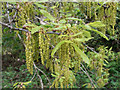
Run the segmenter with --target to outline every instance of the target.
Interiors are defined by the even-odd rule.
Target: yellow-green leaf
[[[41,13],[50,20],[53,21],[55,21],[55,19],[52,15],[51,16],[49,12],[48,14],[48,12],[44,10],[40,10]]]
[[[34,27],[37,25],[27,23],[24,25]]]
[[[79,49],[75,43],[72,44],[72,45],[75,49],[75,50],[81,57],[85,63],[90,64],[90,60],[89,59],[86,55],[87,54],[83,54],[85,53],[83,52]]]
[[[91,38],[76,38],[72,40],[79,42],[83,42],[87,41],[91,39],[93,39],[93,37],[89,37]]]
[[[92,36],[91,35],[89,31],[83,30],[83,35],[88,38]]]
[[[35,4],[35,5],[43,9],[47,8],[43,5],[37,2],[33,4]]]
[[[72,37],[74,37],[79,35],[83,33],[84,32],[81,32],[77,33],[71,36]]]
[[[105,23],[104,25],[101,21],[94,21],[96,22],[92,22],[87,25],[89,25],[93,27],[99,28],[100,27],[105,27]]]
[[[18,84],[20,83],[18,82],[17,82],[12,86],[14,87]]]
[[[63,30],[68,28],[65,26],[61,26],[57,28],[54,28],[54,30]]]
[[[66,20],[64,19],[62,19],[58,22],[61,23],[66,23]]]
[[[30,81],[26,82],[21,82],[25,85],[26,85],[32,82],[33,81]]]
[[[107,40],[109,40],[108,37],[104,36],[106,35],[101,32],[97,30],[92,28],[88,25],[86,23],[85,28],[88,30],[90,30],[95,32],[101,36],[102,37],[106,39]]]
[[[67,35],[59,35],[58,38],[65,37],[70,37]]]
[[[38,27],[32,28],[31,33],[32,34],[33,34],[38,31],[39,31],[41,27],[40,26],[36,26]]]
[[[67,20],[71,20],[80,21],[81,23],[85,23],[80,19],[76,18],[64,18]]]
[[[59,49],[62,44],[67,43],[73,43],[73,42],[68,40],[64,40],[60,42],[59,42],[52,51],[51,55],[53,58],[53,56],[58,49]]]

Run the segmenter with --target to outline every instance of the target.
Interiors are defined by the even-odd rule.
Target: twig
[[[2,22],[0,22],[0,24],[1,24],[8,27],[9,28],[13,30],[17,30],[22,31],[29,32],[29,30],[21,28],[17,28],[13,27],[12,26]],[[62,33],[59,33],[51,31],[52,32],[47,32],[47,34],[55,34],[60,35]]]
[[[33,76],[30,81],[32,81],[34,78],[36,74],[36,71]]]
[[[47,79],[49,83],[50,86],[51,83],[46,74],[40,69],[36,66],[34,62],[33,63],[33,64],[35,68],[36,69],[37,69],[42,73],[44,74]]]
[[[12,26],[2,22],[0,22],[0,24],[1,24],[8,27],[9,28],[13,30],[17,30],[22,31],[29,32],[29,31],[25,29],[12,27]]]
[[[11,23],[10,16],[9,17],[9,12],[8,7],[9,9],[8,1],[6,5],[7,9],[7,12],[9,23]]]
[[[55,34],[60,35],[62,33],[58,33],[51,31],[52,32],[47,32],[47,34]]]
[[[38,78],[39,77],[41,85],[42,90],[43,90],[43,84],[42,79],[37,71],[37,68],[36,70]]]
[[[95,51],[96,50],[92,50],[94,49],[90,47],[84,43],[83,43],[86,47],[95,53],[99,54]]]
[[[39,19],[41,25],[45,25],[49,23],[47,22],[43,22],[43,20],[37,16],[34,17],[38,19]]]
[[[26,46],[21,37],[20,34],[17,34],[22,43],[23,43],[24,47],[26,47]]]
[[[92,79],[89,75],[86,69],[82,63],[81,62],[82,67],[86,70],[85,71],[80,67],[83,72],[87,75],[92,84],[92,87],[93,85],[96,89],[96,86],[94,84]]]
[[[88,77],[92,84],[91,83],[92,87],[94,84],[91,78],[87,72],[83,70],[83,68],[81,66],[80,68]]]
[[[7,1],[6,8],[7,6],[7,14],[10,26],[11,25],[12,25],[9,14],[9,9],[8,11],[9,6]],[[11,33],[11,28],[10,31]]]

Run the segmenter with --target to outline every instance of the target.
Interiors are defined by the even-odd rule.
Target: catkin
[[[43,53],[43,40],[42,35],[42,31],[40,29],[39,34],[39,45],[40,51],[41,61],[44,66],[44,62]]]

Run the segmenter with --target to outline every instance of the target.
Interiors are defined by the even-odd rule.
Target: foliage
[[[116,11],[118,3],[106,2],[105,3],[89,2],[74,3],[70,2],[69,3],[65,2],[47,3],[21,2],[14,3],[10,3],[9,5],[15,6],[16,9],[12,9],[7,17],[14,17],[11,26],[17,28],[16,30],[27,30],[27,32],[13,32],[13,36],[14,34],[19,35],[15,39],[18,44],[17,38],[19,37],[24,45],[25,47],[25,51],[26,67],[32,76],[37,75],[40,80],[41,89],[43,86],[43,81],[44,77],[39,75],[40,71],[49,81],[44,72],[35,65],[40,63],[49,70],[51,71],[51,75],[55,78],[52,83],[48,87],[63,88],[74,88],[75,82],[77,86],[79,80],[77,81],[76,77],[78,71],[82,72],[83,76],[86,80],[79,83],[83,85],[78,85],[78,87],[97,88],[101,88],[108,84],[109,78],[109,73],[113,73],[112,70],[109,70],[110,64],[111,66],[109,59],[115,57],[111,50],[112,48],[108,49],[104,46],[96,46],[95,51],[86,45],[85,43],[92,44],[88,43],[95,40],[96,38],[99,39],[98,34],[108,42],[111,38],[110,37],[115,38],[111,35],[117,35],[117,40],[119,35],[120,34],[116,34],[115,27],[116,21]],[[33,82],[32,79],[25,82],[20,81],[13,84],[14,88],[25,88],[25,86]],[[9,3],[3,3],[3,13],[4,15],[8,9],[8,5],[7,8],[4,7]],[[106,31],[110,35],[109,39],[106,35]],[[7,44],[3,43],[4,47]],[[22,34],[22,40],[20,37]],[[6,43],[12,43],[10,41]],[[7,54],[8,52],[7,48],[6,50]],[[84,77],[85,74],[88,77]],[[93,51],[89,51],[88,48],[91,50]]]

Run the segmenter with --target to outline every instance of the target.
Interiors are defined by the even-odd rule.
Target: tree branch
[[[1,22],[0,23],[1,24],[8,27],[9,28],[13,30],[17,30],[21,31],[30,32],[28,30],[20,28],[16,28],[9,25],[5,23]]]
[[[40,72],[44,74],[48,81],[50,86],[51,83],[46,74],[40,69],[36,66],[34,62],[33,63],[33,64],[35,68],[36,69],[40,71]]]
[[[86,47],[95,53],[99,54],[94,50],[92,49],[94,48],[89,47],[87,44],[83,43]]]
[[[81,63],[82,67],[80,67],[83,72],[86,74],[91,82],[93,87],[94,86],[96,88],[96,86],[94,84],[92,78],[89,75],[85,67],[84,67],[84,65]],[[83,68],[86,70],[84,71]],[[83,67],[83,68],[82,67]]]
[[[33,76],[30,81],[32,81],[34,78],[36,74],[36,71]]]
[[[39,77],[41,85],[42,90],[43,90],[43,84],[42,79],[37,71],[37,68],[36,70],[38,78]]]
[[[9,28],[13,30],[17,30],[21,31],[30,32],[29,30],[21,28],[17,28],[13,27],[12,26],[2,22],[0,22],[0,24],[1,24],[8,27]],[[52,32],[47,32],[47,34],[55,34],[60,35],[62,33],[59,33],[51,31]]]

